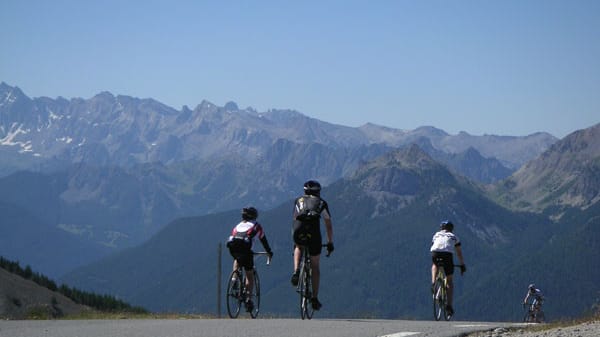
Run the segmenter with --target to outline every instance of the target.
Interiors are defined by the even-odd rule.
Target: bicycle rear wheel
[[[442,279],[438,278],[434,285],[432,297],[433,301],[433,312],[435,320],[438,321],[444,317],[447,321],[446,309],[445,311],[446,305],[446,292],[444,288],[443,281]]]
[[[539,310],[538,311],[535,316],[535,322],[538,323],[543,323],[545,320],[545,316],[543,311]]]
[[[250,314],[253,319],[257,317],[259,312],[260,304],[260,282],[258,274],[256,270],[254,270],[254,287],[252,293],[250,294],[250,298],[254,304],[253,308],[250,312]]]
[[[300,268],[299,281],[297,291],[299,295],[300,303],[300,310],[301,318],[303,321],[306,317],[306,295],[307,289],[305,279],[306,281],[304,263],[303,261]]]
[[[243,298],[242,295],[243,288],[242,287],[243,276],[236,270],[230,274],[227,290],[227,308],[230,318],[237,318],[239,314]]]
[[[313,317],[314,311],[311,300],[312,298],[312,281],[311,270],[305,270],[303,279],[304,289],[305,289],[302,304],[302,309],[304,313],[304,317],[310,320]]]

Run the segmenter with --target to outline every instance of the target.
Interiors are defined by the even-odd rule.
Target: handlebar
[[[328,257],[330,256],[331,252],[329,251],[328,250],[325,256]],[[325,244],[322,244],[322,247],[326,247],[329,245]]]
[[[270,265],[271,261],[271,257],[269,253],[262,251],[264,252],[253,252],[254,255],[267,255],[267,260],[266,264],[269,265]]]
[[[308,249],[308,246],[303,245],[299,245],[297,246],[301,248],[303,247],[307,249]],[[324,256],[329,257],[331,253],[330,251],[329,251],[326,252],[328,253]],[[327,244],[322,244],[321,247],[327,247]]]

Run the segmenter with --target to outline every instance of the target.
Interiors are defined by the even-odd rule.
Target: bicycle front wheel
[[[527,323],[532,322],[532,315],[528,310],[527,313],[526,311],[523,319],[523,322]]]
[[[253,319],[257,317],[259,312],[260,302],[260,282],[258,274],[256,270],[254,270],[254,285],[252,293],[250,294],[250,298],[252,301],[254,305],[251,311],[250,310],[250,314]]]
[[[438,321],[444,317],[445,320],[447,316],[445,308],[446,306],[446,292],[443,284],[443,280],[437,279],[434,285],[432,297],[433,301],[433,312],[435,320]]]
[[[243,299],[242,294],[242,276],[236,270],[231,273],[228,284],[227,291],[227,308],[230,318],[237,318],[239,314]]]

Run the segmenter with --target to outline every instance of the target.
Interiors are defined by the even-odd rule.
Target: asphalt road
[[[245,336],[268,337],[295,337],[304,336],[351,337],[405,337],[409,336],[420,337],[449,337],[458,336],[467,332],[495,329],[499,327],[518,326],[518,323],[446,322],[420,321],[337,319],[316,319],[303,321],[299,319],[259,319],[169,319],[85,320],[29,321],[0,321],[0,337],[141,337],[241,337]]]

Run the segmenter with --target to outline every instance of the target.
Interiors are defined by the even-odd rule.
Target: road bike
[[[438,267],[437,275],[434,283],[432,287],[433,309],[434,317],[437,322],[443,318],[448,321],[452,318],[452,313],[446,310],[448,303],[448,280],[444,269],[442,263],[443,259],[437,258],[435,263]],[[454,265],[454,267],[459,267],[458,265]]]
[[[228,313],[231,318],[237,318],[243,303],[253,319],[257,317],[260,309],[260,282],[257,270],[254,266],[254,285],[251,293],[249,295],[246,290],[246,272],[242,266],[238,263],[237,269],[233,270],[229,278],[227,289],[227,307]],[[270,265],[271,258],[267,252],[253,252],[253,255],[267,255],[267,265]],[[249,299],[254,305],[249,309],[247,305]]]
[[[544,313],[541,309],[541,304],[536,300],[534,300],[529,303],[525,303],[523,304],[525,312],[524,316],[523,321],[529,323],[543,323],[545,318]]]
[[[312,273],[311,258],[309,252],[308,246],[300,246],[301,254],[299,270],[299,281],[297,287],[297,291],[300,296],[300,312],[302,320],[306,319],[310,320],[314,313],[311,300],[313,296]],[[326,254],[327,258],[330,254],[329,252]],[[327,247],[326,244],[321,247]]]

